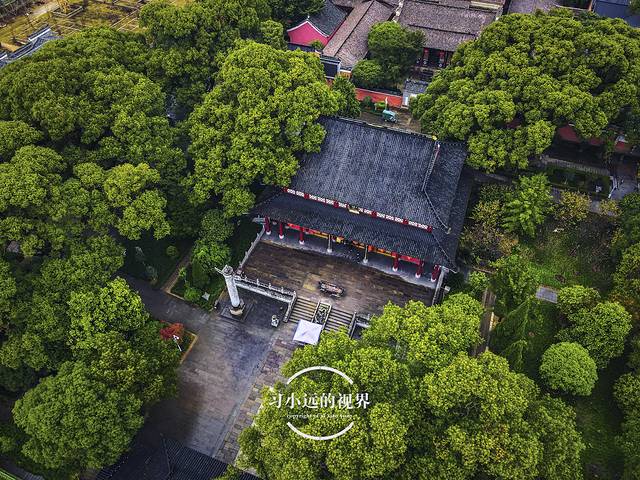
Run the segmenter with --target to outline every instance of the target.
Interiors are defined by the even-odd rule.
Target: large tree
[[[618,229],[615,234],[614,239],[612,243],[612,247],[615,254],[620,255],[628,248],[633,245],[640,242],[640,193],[635,192],[625,196],[619,203],[620,213],[618,217]]]
[[[587,396],[591,394],[597,380],[597,374],[596,365],[586,349],[578,343],[572,342],[561,342],[550,346],[543,354],[540,369],[540,374],[545,383],[552,389],[571,394]]]
[[[434,133],[442,138],[468,141],[469,164],[491,171],[501,167],[526,167],[530,156],[541,153],[550,145],[557,127],[572,124],[579,135],[584,139],[600,136],[609,123],[618,119],[627,107],[637,109],[639,101],[640,53],[640,37],[636,30],[623,22],[590,16],[577,16],[569,11],[555,10],[549,13],[538,12],[533,15],[505,15],[485,29],[477,40],[463,45],[454,54],[451,65],[435,77],[425,93],[412,103],[413,114],[421,120],[424,131]]]
[[[383,80],[386,84],[391,86],[403,76],[407,74],[422,51],[424,42],[424,36],[422,32],[408,29],[396,22],[389,21],[376,24],[371,29],[368,36],[368,47],[371,58],[383,68]]]
[[[338,94],[330,90],[326,83],[319,59],[309,53],[278,50],[266,45],[253,42],[245,42],[227,56],[218,74],[216,85],[189,118],[191,141],[190,151],[195,161],[195,170],[192,180],[194,202],[204,203],[213,196],[219,196],[226,215],[233,216],[247,212],[253,205],[255,197],[251,189],[257,181],[280,186],[286,186],[299,167],[296,154],[318,151],[326,133],[316,121],[321,114],[334,114],[338,108]]]
[[[227,51],[233,47],[235,41],[241,38],[256,38],[260,33],[261,21],[267,19],[269,14],[269,7],[266,0],[203,0],[196,2],[190,2],[182,6],[177,6],[167,0],[156,0],[144,6],[140,15],[141,26],[145,27],[145,34],[151,47],[151,53],[149,63],[149,75],[159,82],[170,96],[171,108],[179,117],[190,110],[213,85],[214,74],[218,69]]]
[[[598,368],[605,368],[611,359],[620,356],[623,352],[626,338],[631,330],[631,315],[618,302],[602,302],[589,309],[585,308],[568,315],[570,327],[559,332],[557,336],[561,341],[578,343],[585,347],[595,362]]]
[[[613,277],[614,283],[614,288],[612,293],[612,297],[626,308],[628,312],[632,314],[636,324],[640,323],[640,243],[636,243],[624,251],[620,262]]]
[[[27,433],[28,439],[21,449],[24,454],[38,463],[48,468],[72,467],[79,471],[87,467],[98,468],[115,462],[131,441],[136,431],[143,424],[143,417],[140,412],[141,402],[133,395],[112,389],[93,377],[87,366],[80,362],[63,364],[58,374],[46,378],[17,402],[13,410],[15,423]]]
[[[507,257],[503,257],[494,263],[496,270],[495,274],[491,280],[492,285],[497,297],[497,304],[502,314],[505,314],[514,309],[534,294],[539,282],[538,275],[532,267],[531,263],[521,255],[514,254]]]
[[[512,191],[508,192],[507,197],[502,209],[503,216],[502,223],[504,227],[507,231],[517,233],[525,236],[534,237],[536,232],[537,227],[543,223],[550,208],[552,199],[548,180],[546,176],[541,174],[530,176],[522,176],[519,178],[516,186]]]
[[[40,131],[46,146],[55,149],[72,166],[79,163],[94,163],[106,170],[126,162],[135,165],[144,163],[159,172],[158,186],[166,199],[174,223],[181,226],[194,215],[183,215],[185,202],[181,180],[186,172],[186,163],[183,153],[175,145],[178,140],[176,130],[170,126],[166,117],[165,96],[160,86],[149,79],[145,74],[149,53],[140,36],[108,29],[90,29],[76,35],[45,45],[42,49],[20,62],[15,62],[0,71],[0,90],[7,94],[0,96],[0,119],[23,122]],[[133,208],[140,211],[159,205],[157,199],[148,194]],[[25,132],[25,138],[36,141],[32,134]],[[175,233],[183,233],[177,227]]]
[[[561,401],[542,396],[533,382],[521,375],[510,372],[506,361],[488,352],[475,360],[464,353],[476,342],[481,308],[479,303],[466,295],[454,295],[440,306],[427,308],[413,301],[404,308],[388,305],[380,317],[375,318],[361,341],[355,342],[340,334],[324,335],[318,346],[297,350],[283,370],[284,375],[291,375],[303,368],[316,365],[328,365],[343,371],[355,381],[351,386],[332,375],[323,372],[299,378],[287,385],[277,384],[274,391],[264,391],[263,404],[253,426],[243,432],[240,439],[244,463],[256,468],[260,475],[276,480],[294,477],[311,480],[339,478],[378,479],[440,478],[469,479],[485,475],[508,479],[577,479],[580,475],[580,454],[584,447],[575,429],[575,414]],[[307,420],[289,420],[291,414],[304,414],[304,408],[279,408],[273,398],[280,393],[284,395],[341,391],[366,392],[371,403],[367,409],[351,409],[354,426],[344,435],[329,442],[314,442],[299,437],[286,426],[291,421],[303,432],[335,432],[344,427],[348,420],[313,416]]]

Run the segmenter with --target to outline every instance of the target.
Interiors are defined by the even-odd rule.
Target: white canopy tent
[[[293,338],[293,340],[298,342],[315,345],[318,343],[321,333],[323,329],[323,325],[311,322],[304,320],[300,320]]]

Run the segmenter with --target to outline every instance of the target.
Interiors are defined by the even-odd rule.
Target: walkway
[[[281,303],[262,297],[253,298],[248,292],[243,292],[243,298],[248,302],[254,299],[254,305],[248,318],[242,323],[224,319],[188,304],[159,290],[154,290],[145,282],[131,278],[127,278],[132,288],[138,291],[147,308],[154,317],[171,322],[181,322],[191,331],[199,335],[196,343],[179,369],[178,396],[164,400],[153,408],[141,433],[142,437],[155,438],[162,434],[202,453],[216,457],[242,406],[250,392],[251,387],[268,357],[277,329],[270,326],[270,316],[280,312]]]
[[[489,348],[490,340],[490,335],[493,327],[494,315],[493,311],[496,298],[495,294],[487,288],[483,293],[482,302],[484,309],[484,314],[481,321],[480,330],[481,342],[474,350],[473,355],[477,356],[484,352]]]

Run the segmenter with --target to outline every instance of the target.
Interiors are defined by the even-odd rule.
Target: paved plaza
[[[418,284],[409,283],[400,278],[337,256],[325,255],[317,252],[290,248],[273,243],[263,241],[257,245],[244,269],[244,274],[251,278],[258,278],[262,281],[297,291],[298,296],[316,301],[320,300],[344,311],[371,313],[380,313],[387,302],[403,305],[410,300],[419,300],[430,306],[433,296],[434,290]],[[318,290],[318,282],[321,280],[337,284],[345,288],[345,295],[338,299],[324,295]]]
[[[286,304],[242,290],[240,294],[252,307],[248,316],[243,322],[225,319],[217,311],[207,312],[163,291],[152,288],[148,283],[129,277],[128,281],[139,293],[151,314],[160,320],[183,323],[187,329],[199,337],[179,370],[178,396],[163,401],[153,408],[139,436],[141,443],[153,444],[163,437],[176,440],[186,446],[232,464],[239,450],[238,439],[240,432],[251,424],[260,404],[260,393],[263,388],[274,384],[280,377],[280,369],[297,347],[292,341],[296,325],[292,323],[281,323],[277,329],[270,325],[271,315],[282,317]],[[250,277],[298,291],[298,297],[328,302],[343,310],[378,313],[389,300],[401,305],[414,298],[430,304],[433,290],[358,264],[347,259],[260,242],[253,252],[243,271]],[[345,288],[346,295],[339,299],[323,296],[316,285],[320,279],[339,284]]]

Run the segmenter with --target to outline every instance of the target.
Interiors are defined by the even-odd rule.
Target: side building
[[[322,244],[330,254],[338,243],[360,252],[358,257],[364,264],[375,258],[377,264],[391,271],[411,271],[419,278],[427,271],[432,282],[436,282],[450,270],[456,271],[456,253],[467,206],[472,180],[464,165],[467,154],[464,143],[440,142],[428,136],[390,128],[373,126],[360,121],[332,117],[320,119],[327,132],[320,153],[305,154],[301,160],[299,169],[288,188],[272,191],[258,203],[252,212],[264,221],[267,234],[277,233],[283,239],[286,235],[302,244],[309,235],[322,240]]]

